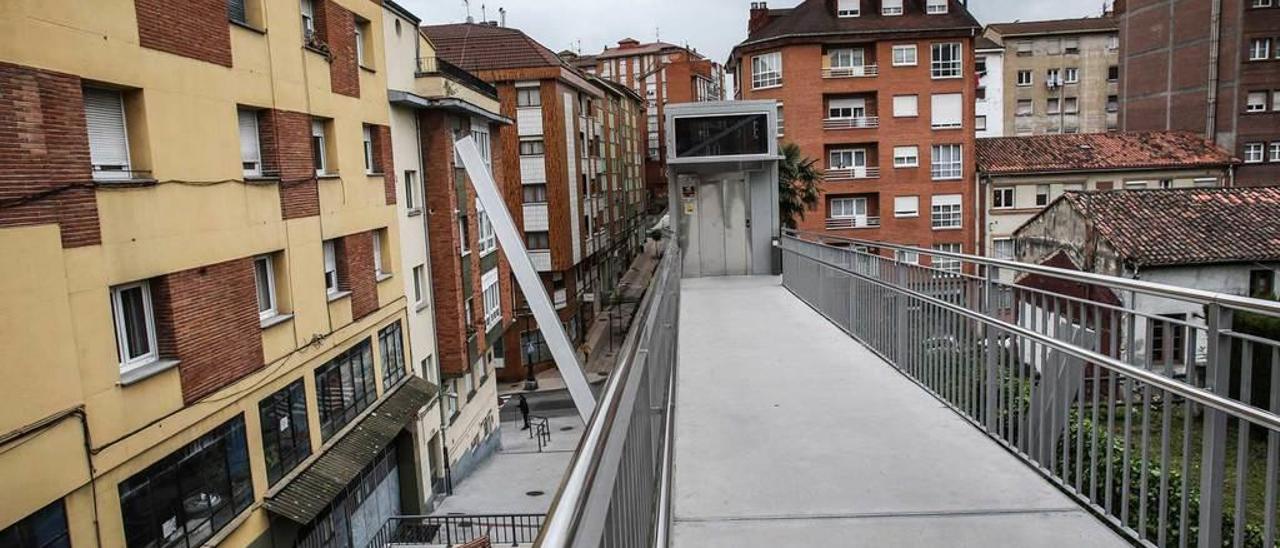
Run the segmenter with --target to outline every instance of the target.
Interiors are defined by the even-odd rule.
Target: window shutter
[[[247,23],[247,18],[245,0],[228,0],[228,16],[230,20],[242,23]]]
[[[252,110],[239,110],[238,114],[240,145],[242,162],[258,164],[261,158],[259,143],[258,127],[257,120],[257,113]]]
[[[961,127],[962,123],[962,94],[936,94],[931,96],[931,103],[932,127]]]
[[[98,176],[109,176],[113,173],[120,177],[128,177],[129,161],[128,146],[121,94],[117,91],[89,88],[84,88],[84,100],[87,131],[89,138],[91,162]]]
[[[917,97],[913,95],[902,95],[893,97],[894,116],[899,117],[903,117],[918,116]]]
[[[894,198],[895,215],[913,215],[918,214],[919,206],[919,196],[899,196]]]

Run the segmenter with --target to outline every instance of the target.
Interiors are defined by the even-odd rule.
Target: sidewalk
[[[578,349],[579,360],[583,358],[582,350],[586,348],[588,357],[586,369],[589,382],[595,383],[604,381],[616,365],[616,351],[621,345],[639,302],[649,284],[660,258],[656,255],[663,246],[647,239],[642,252],[637,255],[619,283],[622,304],[611,305],[602,309],[587,330],[583,343]],[[552,368],[536,374],[538,389],[533,392],[547,392],[566,389],[558,368]],[[499,386],[499,395],[529,393],[519,384],[504,384]]]

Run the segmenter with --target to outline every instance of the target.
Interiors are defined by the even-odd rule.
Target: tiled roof
[[[1117,19],[1110,17],[1086,18],[1019,22],[1003,23],[992,23],[987,28],[1005,37],[1048,34],[1074,34],[1096,32],[1118,31],[1118,24]]]
[[[861,16],[855,17],[837,17],[834,12],[835,1],[825,0],[806,0],[794,8],[768,10],[772,20],[749,36],[740,46],[771,39],[819,34],[830,35],[929,31],[948,28],[979,29],[980,25],[959,0],[950,0],[947,14],[929,15],[924,12],[925,0],[904,0],[904,15],[894,16],[882,16],[876,8],[879,2],[862,2]]]
[[[625,48],[619,47],[607,47],[597,57],[604,59],[636,55],[650,54],[672,49],[684,50],[684,48],[678,45],[664,42],[652,42]]]
[[[1155,190],[1118,190],[1099,192],[1067,192],[1059,199],[1067,203],[1096,228],[1100,237],[1112,245],[1123,259],[1138,266],[1160,266],[1244,262],[1280,261],[1280,187],[1257,187],[1253,188],[1198,188]]]
[[[975,49],[978,50],[999,49],[1003,49],[1003,46],[999,43],[985,36],[979,36],[975,42]]]
[[[422,30],[436,47],[437,55],[449,62],[469,71],[496,70],[535,67],[557,67],[565,65],[556,54],[519,30],[514,28],[472,23],[451,24],[422,26]]]
[[[1058,134],[1016,137],[981,138],[976,141],[976,159],[979,171],[991,174],[1009,174],[1076,171],[1100,171],[1122,169],[1141,169],[1213,167],[1230,165],[1234,160],[1229,153],[1195,134],[1187,132],[1111,132],[1083,134]]]

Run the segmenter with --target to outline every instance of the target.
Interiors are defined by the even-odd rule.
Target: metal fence
[[[537,545],[549,548],[572,547],[632,547],[665,545],[670,490],[672,411],[678,325],[680,273],[679,250],[668,237],[663,258],[636,314],[637,320],[621,346],[619,363],[598,396],[598,402],[560,489],[552,505]]]
[[[544,520],[544,516],[540,514],[513,514],[505,515],[396,516],[390,519],[368,544],[369,548],[380,548],[396,546],[450,546],[467,543],[485,537],[495,546],[529,544],[533,542]]]
[[[798,297],[1035,468],[1092,511],[1139,544],[1157,546],[1276,546],[1280,459],[1280,303],[1048,267],[813,234],[789,234],[782,237],[784,285]],[[934,267],[888,259],[898,250],[902,257],[924,257]]]

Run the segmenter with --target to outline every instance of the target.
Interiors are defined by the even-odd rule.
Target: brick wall
[[[457,206],[453,174],[453,163],[451,118],[440,111],[426,110],[420,113],[421,142],[423,158],[425,198],[430,257],[431,288],[435,305],[437,352],[442,373],[449,375],[463,374],[467,370],[466,355],[466,331],[462,293],[462,266],[458,243],[460,233],[454,212]]]
[[[229,67],[232,63],[228,9],[226,0],[188,0],[180,2],[173,2],[166,0],[134,0],[139,34],[140,46]]]
[[[374,268],[372,232],[362,232],[343,237],[339,240],[341,244],[336,246],[337,260],[343,264],[340,268],[340,287],[351,292],[351,306],[353,319],[358,320],[377,310],[379,306]]]
[[[375,171],[383,173],[384,179],[385,205],[395,205],[397,196],[396,187],[396,170],[394,166],[390,128],[385,125],[374,125],[372,131],[372,143],[375,162]]]
[[[264,110],[259,113],[260,146],[262,152],[264,172],[280,176],[280,193],[282,213],[284,220],[319,215],[319,196],[311,145],[311,117],[304,113],[276,110]]]
[[[316,0],[315,5],[315,14],[318,37],[328,46],[331,56],[330,61],[331,91],[353,97],[359,97],[359,78],[354,31],[355,21],[353,13],[329,0]]]
[[[101,240],[95,196],[91,184],[91,169],[80,79],[75,76],[4,63],[0,63],[0,167],[0,217],[0,227],[57,223],[60,227],[63,246],[69,248],[100,244]],[[43,198],[16,205],[10,201],[67,188]]]
[[[243,258],[165,275],[154,280],[152,288],[156,311],[158,346],[162,356],[181,360],[179,367],[184,403],[193,403],[263,367],[262,339],[258,315],[254,274],[251,258]]]

